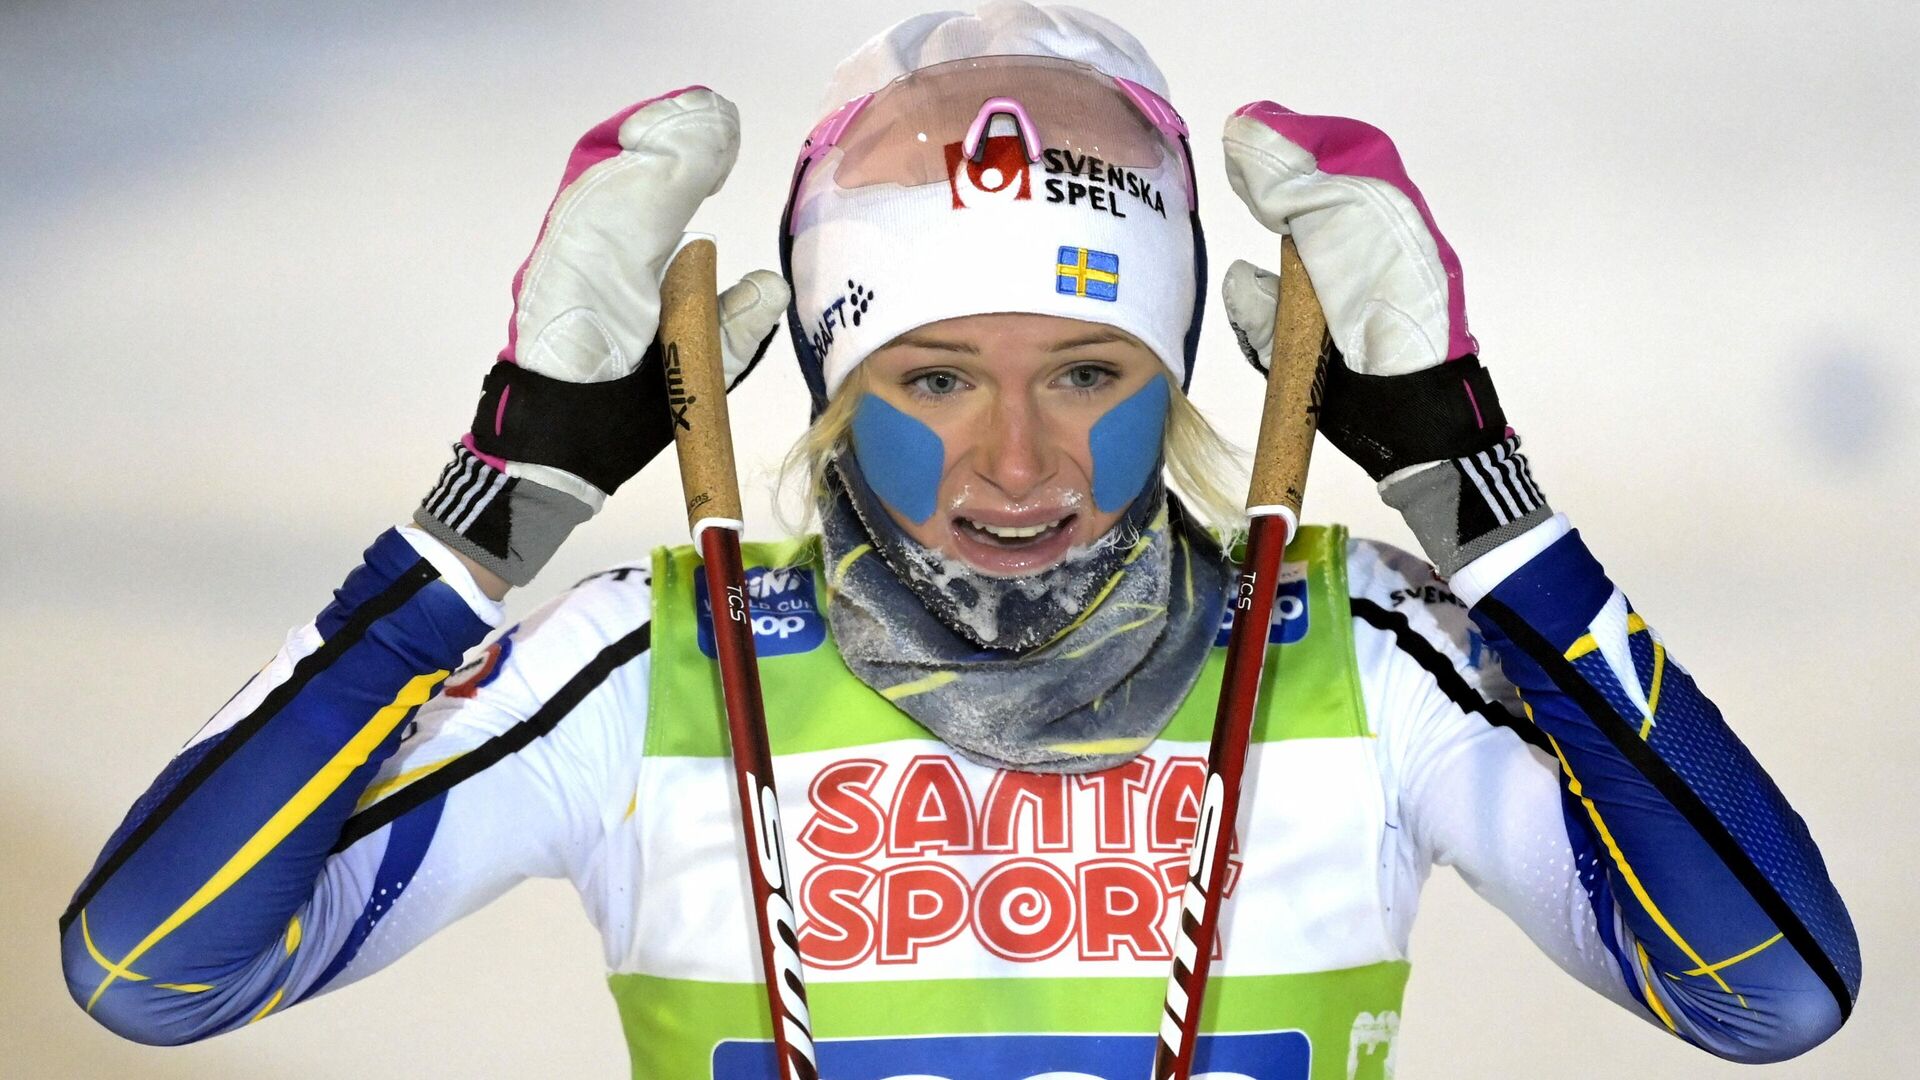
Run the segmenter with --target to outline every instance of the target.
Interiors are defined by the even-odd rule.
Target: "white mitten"
[[[420,527],[514,585],[527,583],[570,531],[602,506],[607,497],[671,442],[672,426],[657,347],[661,277],[696,208],[722,185],[738,154],[738,114],[731,102],[705,87],[690,87],[625,109],[588,131],[575,146],[532,251],[513,279],[514,308],[506,345],[486,379],[471,430],[414,517]],[[744,378],[764,351],[787,306],[790,291],[777,273],[753,271],[719,296],[723,349],[730,388]]]
[[[1443,576],[1552,516],[1501,409],[1491,378],[1477,360],[1477,344],[1467,329],[1460,263],[1386,135],[1370,125],[1343,117],[1307,116],[1263,100],[1237,110],[1225,125],[1224,144],[1230,185],[1259,221],[1273,232],[1292,235],[1319,298],[1339,355],[1329,366],[1319,430],[1377,481],[1383,498],[1402,513]],[[1263,373],[1269,367],[1278,278],[1248,262],[1233,262],[1221,290],[1231,324],[1248,359]]]
[[[1390,138],[1369,124],[1342,117],[1306,116],[1264,100],[1242,107],[1228,120],[1223,137],[1231,188],[1270,232],[1292,235],[1317,290],[1333,338],[1352,371],[1372,375],[1403,375],[1477,352],[1477,345],[1468,332],[1458,257],[1434,223],[1424,198],[1408,177]],[[1266,311],[1264,336],[1250,322],[1243,325],[1256,346],[1270,340],[1272,310]],[[1239,299],[1247,300],[1246,279],[1254,270],[1236,268],[1228,273],[1240,275]],[[1241,312],[1250,320],[1262,317],[1251,309]]]
[[[738,155],[739,120],[734,104],[708,88],[692,87],[627,108],[589,131],[575,147],[532,252],[513,279],[515,307],[501,360],[575,384],[608,381],[631,373],[653,342],[659,319],[659,282],[698,204],[722,187]],[[721,294],[726,367],[730,385],[743,376],[788,305],[787,287],[777,274],[759,270]]]

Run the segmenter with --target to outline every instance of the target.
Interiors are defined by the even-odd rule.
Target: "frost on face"
[[[828,614],[840,653],[855,675],[965,757],[983,765],[1037,772],[1089,773],[1128,761],[1157,736],[1189,691],[1211,646],[1225,588],[1224,563],[1193,563],[1186,541],[1172,543],[1166,506],[1157,498],[1139,507],[1095,543],[1068,550],[1059,563],[1039,573],[1012,577],[981,573],[962,560],[916,544],[897,529],[860,530],[859,502],[829,503],[823,516],[827,563],[837,568]],[[1174,594],[1175,576],[1190,577],[1195,587]]]
[[[961,558],[925,546],[902,534],[886,553],[897,575],[912,587],[940,619],[984,648],[1023,652],[1048,642],[1083,612],[1118,569],[1121,558],[1141,540],[1144,530],[1135,518],[1127,516],[1091,543],[1070,547],[1056,564],[1034,573],[1008,577],[977,570]],[[1045,506],[1064,515],[1081,512],[1088,497],[1081,491],[1049,494]],[[948,499],[947,512],[959,515],[976,501],[971,490],[963,488]],[[1015,503],[1002,509],[1017,515],[1037,508]]]
[[[903,575],[910,575],[948,599],[945,614],[978,643],[992,648],[1023,648],[1017,638],[1040,636],[1037,630],[1055,619],[1036,621],[1035,616],[1051,609],[1070,619],[1082,612],[1097,581],[1096,556],[1108,545],[1098,543],[1070,548],[1058,564],[1038,573],[1013,577],[990,575],[974,569],[963,561],[915,544],[905,548]],[[1006,616],[1017,613],[1017,623],[1003,627]]]

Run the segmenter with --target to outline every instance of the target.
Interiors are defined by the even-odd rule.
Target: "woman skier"
[[[822,1077],[1141,1077],[1152,1058],[1220,671],[1236,509],[1228,450],[1188,401],[1207,275],[1186,129],[1140,43],[1096,14],[996,0],[977,12],[921,15],[883,32],[838,67],[830,112],[804,144],[781,230],[784,277],[760,270],[719,297],[731,382],[752,371],[784,313],[812,395],[813,423],[793,454],[819,534],[746,549],[748,584]],[[656,344],[660,274],[698,205],[724,181],[738,149],[734,106],[696,86],[627,108],[582,137],[514,290],[514,316],[468,433],[411,522],[379,536],[326,608],[215,714],[127,814],[60,921],[66,976],[76,1003],[127,1039],[176,1044],[239,1028],[369,974],[527,876],[570,877],[601,934],[637,1077],[769,1077],[775,1073],[713,654],[712,607],[686,547],[593,576],[505,630],[500,601],[670,441],[676,403]],[[1433,865],[1451,865],[1575,978],[1690,1043],[1734,1061],[1772,1061],[1807,1051],[1844,1023],[1859,985],[1857,938],[1804,825],[1658,635],[1539,492],[1467,329],[1459,262],[1386,137],[1367,125],[1255,101],[1226,121],[1225,148],[1233,190],[1265,227],[1294,236],[1336,340],[1320,430],[1373,476],[1432,561],[1312,526],[1287,549],[1196,1072],[1280,1080],[1390,1076],[1418,889]],[[1264,371],[1277,279],[1236,261],[1221,292],[1243,349]]]

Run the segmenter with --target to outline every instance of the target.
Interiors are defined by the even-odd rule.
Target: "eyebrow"
[[[1063,352],[1086,346],[1115,343],[1130,344],[1134,341],[1130,336],[1114,331],[1095,331],[1056,343],[1049,347],[1049,352]]]
[[[980,350],[972,343],[961,341],[952,341],[909,333],[894,340],[890,345],[910,347],[969,355],[979,355]],[[1134,339],[1115,331],[1095,331],[1051,344],[1046,351],[1053,353],[1064,352],[1087,346],[1116,343],[1131,344]]]
[[[909,333],[900,337],[889,343],[889,347],[898,346],[906,346],[930,350],[959,353],[970,355],[979,355],[979,349],[970,343],[949,341]]]

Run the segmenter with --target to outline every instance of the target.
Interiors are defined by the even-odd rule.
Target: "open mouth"
[[[949,520],[951,552],[979,571],[995,575],[1024,575],[1044,570],[1063,559],[1076,541],[1079,515],[1069,511],[1057,517],[1047,517],[1040,514],[1023,514],[1011,521],[989,522],[955,513]]]
[[[1070,525],[1075,515],[1068,514],[1055,520],[1022,525],[1010,525],[990,524],[959,516],[954,519],[957,526],[975,539],[1007,547],[1022,547],[1043,542],[1054,535],[1063,531]]]
[[[1069,527],[1075,515],[1069,514],[1055,520],[1025,525],[1003,525],[989,524],[958,516],[954,519],[956,526],[971,539],[1005,548],[1026,548],[1043,544]]]

